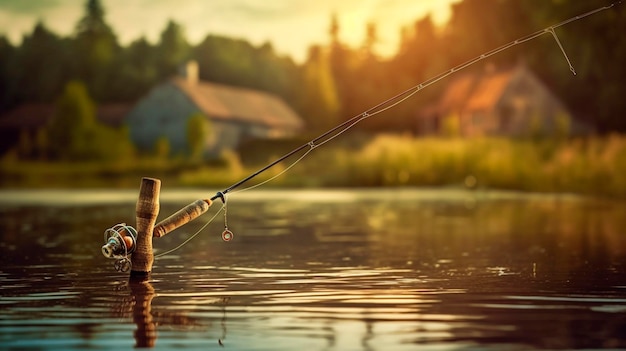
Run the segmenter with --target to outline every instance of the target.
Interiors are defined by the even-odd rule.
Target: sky
[[[172,19],[183,26],[187,39],[193,44],[199,43],[208,34],[213,34],[245,39],[257,46],[269,41],[279,54],[288,55],[301,63],[305,57],[309,47],[313,44],[323,44],[328,42],[331,14],[336,14],[340,27],[340,40],[355,48],[364,42],[366,23],[376,22],[379,39],[377,52],[384,56],[392,55],[397,48],[401,26],[411,25],[416,20],[430,13],[435,23],[442,24],[449,18],[451,4],[462,0],[102,0],[108,23],[113,27],[121,44],[125,45],[142,36],[156,43],[168,20]],[[24,34],[30,33],[38,20],[42,20],[47,28],[60,35],[71,35],[79,18],[83,15],[86,0],[0,0],[0,34],[6,35],[15,45],[20,44]]]

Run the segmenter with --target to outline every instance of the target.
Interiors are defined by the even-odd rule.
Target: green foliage
[[[528,137],[534,140],[540,140],[546,136],[546,129],[544,123],[543,118],[540,114],[535,112],[531,114],[530,119],[527,126],[527,133]]]
[[[36,158],[40,160],[46,160],[49,155],[49,139],[48,134],[45,128],[41,128],[37,130],[34,140],[35,148],[37,154]]]
[[[170,20],[161,34],[159,44],[155,51],[158,58],[158,69],[161,76],[166,77],[176,74],[177,71],[182,63],[183,64],[188,57],[190,52],[190,47],[185,37],[183,27],[174,21]]]
[[[340,147],[313,155],[295,168],[290,177],[297,178],[301,184],[314,184],[320,186],[357,187],[398,186],[467,186],[492,189],[506,189],[537,192],[566,192],[617,197],[626,197],[626,181],[619,175],[626,171],[626,137],[615,135],[605,138],[572,139],[558,143],[525,139],[485,138],[458,139],[435,138],[415,138],[391,135],[380,135],[357,151]]]
[[[205,80],[231,85],[253,88],[271,92],[283,97],[288,102],[294,98],[297,75],[297,68],[291,60],[277,56],[271,45],[265,44],[259,47],[255,47],[245,40],[228,38],[209,34],[200,44],[194,48],[193,57],[199,64],[200,77]]]
[[[87,151],[90,160],[116,161],[123,162],[133,159],[135,154],[135,150],[132,144],[129,140],[128,130],[125,129],[119,130],[102,125],[97,125],[88,131],[89,142],[87,147]]]
[[[18,147],[18,152],[21,157],[30,157],[34,151],[34,147],[33,142],[25,129],[20,132]]]
[[[270,185],[286,186],[369,187],[444,186],[477,189],[504,189],[535,192],[564,192],[626,198],[626,178],[619,176],[626,172],[626,136],[612,135],[601,138],[571,139],[556,143],[549,140],[537,141],[526,139],[482,138],[463,139],[431,138],[417,138],[393,135],[380,135],[357,146],[347,138],[329,145],[325,152],[313,153],[289,172],[273,181]],[[77,176],[88,183],[111,184],[112,177],[130,180],[125,183],[136,187],[136,176],[159,173],[172,179],[167,183],[194,186],[228,186],[258,168],[256,164],[250,169],[244,167],[236,153],[230,151],[221,155],[221,159],[207,166],[167,159],[169,143],[164,137],[159,142],[164,158],[159,163],[148,159],[122,163],[118,158],[104,162],[21,162],[11,153],[4,154],[0,167],[4,184],[31,186],[49,185],[49,179],[61,185],[75,185]],[[279,165],[258,177],[257,181],[267,180],[280,173],[287,165]]]
[[[335,84],[329,64],[328,57],[320,47],[312,47],[309,53],[309,57],[303,69],[303,89],[304,93],[301,101],[299,105],[303,117],[307,119],[307,125],[314,130],[320,130],[327,129],[337,123],[337,119],[339,110],[339,103]]]
[[[126,131],[117,130],[101,125],[96,121],[94,103],[90,98],[83,83],[76,81],[72,81],[66,86],[62,96],[58,99],[55,114],[47,129],[47,137],[37,135],[38,145],[47,144],[52,157],[64,160],[101,160],[126,159],[133,156],[134,151]]]
[[[555,139],[560,141],[566,139],[570,136],[571,132],[571,117],[567,114],[563,112],[559,112],[555,117],[554,135]]]
[[[399,49],[395,55],[384,59],[376,55],[376,22],[364,24],[364,44],[354,49],[341,41],[341,12],[331,17],[329,43],[326,47],[312,48],[309,60],[301,65],[277,54],[269,43],[255,46],[245,40],[209,35],[199,44],[190,46],[180,24],[170,21],[165,26],[158,43],[152,44],[141,38],[126,47],[120,47],[113,29],[106,21],[106,13],[101,0],[85,0],[85,10],[71,37],[62,38],[49,31],[40,21],[16,48],[0,35],[0,112],[24,102],[53,102],[68,81],[77,79],[85,82],[91,96],[101,103],[112,101],[136,101],[157,83],[169,78],[188,59],[199,61],[201,78],[215,82],[269,91],[281,96],[317,128],[354,117],[380,101],[504,43],[596,7],[585,1],[503,0],[496,1],[466,0],[453,4],[450,21],[439,29],[427,15],[402,28]],[[559,29],[558,34],[578,73],[574,81],[553,39],[538,40],[495,55],[488,60],[498,66],[510,66],[522,60],[561,97],[573,113],[601,131],[626,131],[626,102],[622,77],[626,76],[626,65],[617,64],[626,60],[626,36],[626,10],[616,7]],[[433,102],[438,92],[447,85],[445,81],[424,90],[396,108],[393,115],[369,119],[358,126],[373,131],[413,129],[415,111]]]
[[[71,69],[71,64],[68,56],[67,43],[48,30],[42,22],[37,22],[31,34],[25,36],[21,46],[13,51],[9,46],[0,52],[0,60],[4,61],[4,74],[6,78],[2,84],[6,84],[6,90],[0,93],[4,95],[3,99],[9,103],[14,100],[35,102],[50,101],[56,98],[70,75]]]
[[[0,34],[0,86],[1,90],[5,90],[7,87],[8,80],[10,76],[9,73],[9,64],[10,60],[14,55],[16,50],[6,36]],[[0,96],[0,103],[4,100],[1,100],[2,96]]]
[[[62,96],[57,101],[55,114],[48,128],[48,132],[51,145],[51,151],[53,156],[63,159],[83,159],[87,158],[86,147],[89,140],[90,129],[94,128],[95,120],[95,107],[93,102],[89,97],[85,87],[81,82],[74,81],[67,84]]]
[[[144,37],[134,41],[122,52],[113,65],[118,70],[111,81],[110,89],[114,91],[118,99],[125,100],[135,100],[144,94],[160,82],[160,76],[157,69],[157,57],[156,50]]]
[[[168,138],[164,136],[162,136],[156,140],[154,147],[154,153],[158,160],[166,160],[170,157],[171,151],[171,147],[170,142]]]
[[[451,138],[455,137],[459,137],[461,134],[461,130],[460,119],[458,115],[454,114],[448,116],[443,119],[440,128],[440,134],[445,137]]]
[[[211,131],[210,125],[208,119],[202,113],[198,112],[188,118],[186,127],[187,141],[190,158],[196,160],[202,159],[208,139],[210,135]]]
[[[75,52],[79,73],[86,83],[91,93],[99,100],[110,99],[112,92],[108,88],[114,75],[114,68],[112,65],[119,52],[116,36],[110,26],[106,23],[104,10],[99,0],[88,0],[87,2],[85,15],[80,19],[76,26]]]
[[[555,90],[562,93],[569,108],[580,118],[604,132],[611,130],[626,131],[626,119],[622,118],[626,110],[623,79],[626,75],[626,66],[615,63],[624,61],[626,54],[625,38],[621,33],[626,32],[626,12],[623,5],[587,18],[574,25],[569,25],[556,31],[577,71],[576,79],[572,80],[562,56],[557,55],[558,50],[552,40],[538,41],[525,55],[529,65],[547,81],[551,82]],[[524,11],[530,19],[529,24],[535,27],[542,27],[559,22],[565,18],[583,13],[597,6],[596,2],[567,1],[551,1],[532,0],[520,2]]]

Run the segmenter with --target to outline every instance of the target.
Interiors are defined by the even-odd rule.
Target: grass
[[[139,179],[144,176],[155,177],[172,181],[177,181],[179,169],[177,166],[183,166],[182,164],[150,160],[118,162],[57,162],[35,161],[10,161],[4,160],[0,164],[0,178],[1,186],[5,188],[76,188],[113,187],[117,188],[136,187],[139,183]]]
[[[619,135],[573,139],[565,141],[494,138],[465,139],[457,138],[418,138],[394,135],[380,135],[369,139],[358,136],[355,141],[349,138],[332,142],[314,151],[299,164],[267,185],[282,187],[384,187],[407,186],[454,186],[471,188],[500,189],[540,192],[564,192],[626,198],[626,137]],[[279,142],[276,147],[266,143],[261,149],[258,144],[243,151],[244,161],[235,153],[225,154],[220,161],[205,165],[181,161],[145,160],[116,163],[66,163],[7,161],[0,163],[2,187],[136,187],[141,176],[159,177],[170,186],[197,186],[226,187],[247,176],[301,143]],[[247,186],[272,178],[288,167],[287,163],[279,165],[263,173]]]
[[[315,156],[308,160],[301,175],[321,173],[321,167],[332,170],[332,175],[325,176],[322,186],[443,186],[452,185],[498,189],[507,189],[538,192],[565,192],[620,197],[626,196],[626,177],[622,176],[626,170],[626,137],[614,135],[603,138],[576,139],[565,141],[543,140],[539,141],[498,138],[465,139],[417,138],[386,135],[377,137],[357,152],[338,150]]]

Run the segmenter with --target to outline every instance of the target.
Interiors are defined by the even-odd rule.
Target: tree
[[[14,88],[10,82],[13,77],[10,70],[10,66],[14,60],[16,49],[5,36],[1,35],[0,38],[0,114],[11,105],[12,92],[9,90]]]
[[[378,44],[379,40],[376,24],[374,22],[370,22],[366,24],[366,31],[365,40],[363,46],[363,50],[366,57],[371,57],[375,56],[375,52],[374,54],[376,44]]]
[[[188,148],[191,159],[196,160],[202,159],[205,148],[210,132],[210,126],[206,117],[201,112],[197,112],[188,119],[186,127]]]
[[[68,77],[69,59],[67,59],[67,48],[64,41],[48,30],[42,22],[37,22],[31,34],[24,37],[21,47],[15,53],[14,60],[10,61],[6,73],[9,79],[5,93],[9,94],[8,98],[17,102],[27,101],[32,102],[48,102],[53,100],[63,88]]]
[[[224,84],[244,87],[271,92],[284,98],[288,103],[294,101],[298,93],[298,83],[296,79],[298,74],[298,67],[291,59],[278,56],[270,44],[266,43],[256,47],[244,40],[228,38],[209,34],[203,41],[194,48],[193,57],[199,64],[200,79]]]
[[[312,46],[309,51],[309,55],[307,61],[303,67],[303,95],[300,105],[301,113],[307,120],[309,127],[316,130],[325,129],[336,124],[339,110],[339,102],[336,88],[328,60],[328,56],[320,46]]]
[[[626,30],[626,12],[623,4],[555,30],[578,75],[573,78],[555,41],[550,37],[533,44],[534,49],[528,53],[528,63],[544,81],[549,82],[554,91],[562,92],[566,103],[575,116],[598,128],[600,132],[626,131],[626,119],[622,117],[626,112],[625,88],[623,83],[626,76],[626,67],[620,63],[626,61],[626,38],[622,35]],[[536,28],[543,28],[568,18],[588,11],[598,7],[597,3],[569,1],[548,2],[537,0],[523,2],[525,12],[529,14],[531,25]]]
[[[55,114],[48,128],[49,140],[52,154],[58,158],[68,160],[84,159],[88,158],[87,146],[89,142],[88,138],[89,132],[95,125],[95,107],[87,92],[85,85],[81,82],[77,81],[72,81],[67,84],[62,95],[57,101]]]
[[[156,50],[156,54],[159,61],[158,65],[160,77],[167,77],[177,73],[179,68],[189,57],[190,51],[190,47],[185,37],[183,27],[174,21],[170,20],[160,36],[160,41]]]
[[[437,73],[432,67],[437,62],[446,61],[441,59],[441,55],[445,53],[440,51],[440,41],[434,23],[429,15],[415,22],[412,30],[405,29],[398,53],[393,60],[398,67],[397,71],[401,71],[407,74],[401,76],[410,77],[414,85],[416,81],[426,79],[427,77]],[[436,67],[439,71],[443,71],[443,67]]]
[[[439,131],[441,136],[451,138],[457,137],[461,135],[461,130],[460,119],[457,114],[453,114],[446,116],[443,120]]]
[[[353,92],[354,83],[357,79],[356,72],[357,55],[339,39],[341,27],[339,20],[335,13],[331,17],[329,32],[330,37],[329,60],[330,69],[337,88],[338,99],[339,103],[339,112],[340,120],[347,120],[362,111],[357,111],[358,102],[358,98]]]
[[[391,84],[401,90],[420,83],[442,72],[449,67],[446,46],[442,44],[442,36],[433,23],[432,18],[428,15],[414,22],[413,25],[402,29],[402,38],[397,55],[390,60],[388,79],[394,80]],[[421,92],[411,99],[413,103],[403,104],[398,106],[394,115],[398,116],[395,122],[397,126],[410,126],[417,106],[425,106],[432,103],[437,97],[443,87],[438,85]]]
[[[114,64],[118,73],[109,85],[109,88],[115,89],[117,99],[128,101],[135,101],[157,84],[160,79],[157,69],[156,49],[143,36],[130,44],[121,54]]]
[[[509,0],[486,1],[482,0],[466,0],[453,5],[451,18],[446,27],[446,34],[443,40],[455,44],[448,47],[448,55],[452,64],[456,65],[478,55],[482,52],[492,49],[523,35],[533,32],[530,25],[529,14],[536,10],[524,11],[524,5],[525,1]],[[489,59],[493,62],[506,63],[516,59],[520,52],[515,50],[508,50]]]
[[[87,86],[96,99],[100,101],[105,100],[110,100],[115,91],[108,89],[110,78],[114,77],[112,64],[120,49],[117,43],[116,37],[112,29],[105,21],[105,12],[99,0],[88,0],[86,6],[86,12],[76,25],[75,34],[76,58],[78,60],[79,76],[86,82]]]
[[[169,157],[171,153],[171,145],[169,140],[166,136],[162,136],[157,139],[157,140],[154,145],[154,154],[158,160],[163,161],[167,160]]]
[[[58,159],[76,161],[99,160],[112,160],[121,161],[132,158],[135,150],[131,144],[126,130],[117,130],[100,124],[96,119],[96,112],[95,105],[89,96],[85,85],[79,81],[71,81],[66,86],[62,95],[57,102],[55,114],[47,129],[48,137],[46,141],[49,145],[52,156]]]

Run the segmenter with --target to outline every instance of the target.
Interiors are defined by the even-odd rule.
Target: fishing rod
[[[453,74],[489,57],[515,46],[529,41],[548,33],[552,35],[560,49],[568,65],[571,72],[576,76],[576,72],[557,35],[555,29],[570,23],[611,8],[623,2],[620,0],[609,5],[601,7],[573,17],[525,36],[519,38],[501,46],[480,55],[408,89],[380,103],[325,132],[307,143],[296,148],[262,168],[214,195],[211,200],[219,199],[225,201],[225,195],[244,184],[278,164],[290,158],[294,155],[308,148],[313,149],[333,139],[344,131],[365,119],[371,117],[399,104],[416,93],[433,84]]]
[[[270,179],[246,189],[259,186],[274,179],[287,171],[315,149],[334,139],[364,120],[390,109],[403,102],[425,88],[436,83],[445,78],[494,55],[547,34],[551,34],[559,48],[572,74],[576,76],[576,71],[557,35],[555,29],[590,16],[621,4],[624,0],[620,0],[570,18],[507,43],[477,56],[399,93],[332,128],[306,143],[292,150],[260,169],[207,199],[200,199],[186,206],[166,219],[155,225],[159,210],[160,180],[152,178],[143,178],[140,187],[140,193],[136,208],[137,229],[122,223],[106,230],[104,235],[105,243],[101,250],[105,257],[116,259],[115,268],[119,271],[126,272],[132,268],[131,275],[145,276],[150,273],[154,259],[152,248],[152,237],[161,237],[205,213],[215,200],[221,200],[223,205],[213,218],[192,236],[177,247],[159,255],[160,256],[171,253],[184,245],[192,239],[217,217],[222,209],[224,213],[224,230],[221,237],[225,241],[230,241],[234,236],[227,226],[227,202],[226,195],[280,163],[303,151],[307,150],[287,168]],[[127,257],[132,254],[132,261]]]

